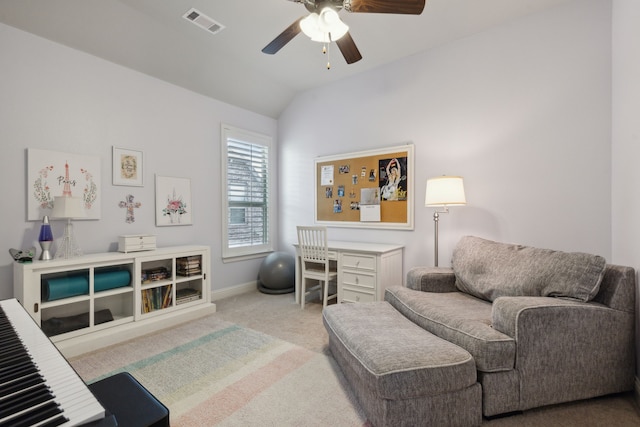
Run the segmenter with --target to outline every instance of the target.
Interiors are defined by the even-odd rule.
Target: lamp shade
[[[83,205],[83,198],[74,197],[56,196],[54,199],[54,204],[51,215],[54,218],[82,218],[87,216]]]
[[[464,191],[463,178],[459,176],[441,176],[433,178],[427,180],[425,199],[425,206],[458,206],[467,204]]]

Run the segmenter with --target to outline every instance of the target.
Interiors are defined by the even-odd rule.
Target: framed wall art
[[[101,212],[100,197],[102,188],[101,183],[100,157],[74,154],[38,149],[27,149],[27,220],[41,220],[44,215],[51,215],[55,196],[69,195],[82,198],[86,214],[85,219],[100,219]]]
[[[112,184],[120,186],[143,186],[143,153],[139,151],[115,147],[113,147],[112,160],[112,165],[113,169],[112,174]]]
[[[317,158],[315,162],[315,223],[337,227],[376,228],[413,230],[414,226],[413,214],[415,189],[414,174],[414,144]]]
[[[169,177],[156,175],[155,178],[156,202],[156,226],[169,226],[192,225],[191,183],[190,179],[186,178]]]

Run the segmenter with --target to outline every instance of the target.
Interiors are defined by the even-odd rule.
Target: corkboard
[[[413,229],[413,204],[415,188],[413,177],[413,159],[414,145],[408,144],[395,147],[317,158],[315,162],[315,205],[316,223],[345,227],[388,228]],[[365,208],[360,206],[372,204],[379,204],[379,220],[366,220],[360,215]]]

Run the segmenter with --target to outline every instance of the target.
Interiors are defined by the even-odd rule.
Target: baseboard
[[[640,378],[636,376],[635,379],[635,394],[634,392],[636,404],[640,407]]]
[[[211,293],[211,301],[214,302],[221,299],[235,296],[239,295],[256,290],[257,288],[257,281],[253,281],[247,283],[226,288],[218,290],[213,290]]]

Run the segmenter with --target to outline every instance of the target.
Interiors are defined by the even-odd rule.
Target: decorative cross
[[[126,223],[132,223],[135,221],[134,212],[134,208],[141,208],[141,202],[133,202],[134,196],[130,194],[126,196],[125,201],[119,202],[119,207],[123,208],[127,208],[126,217]]]

